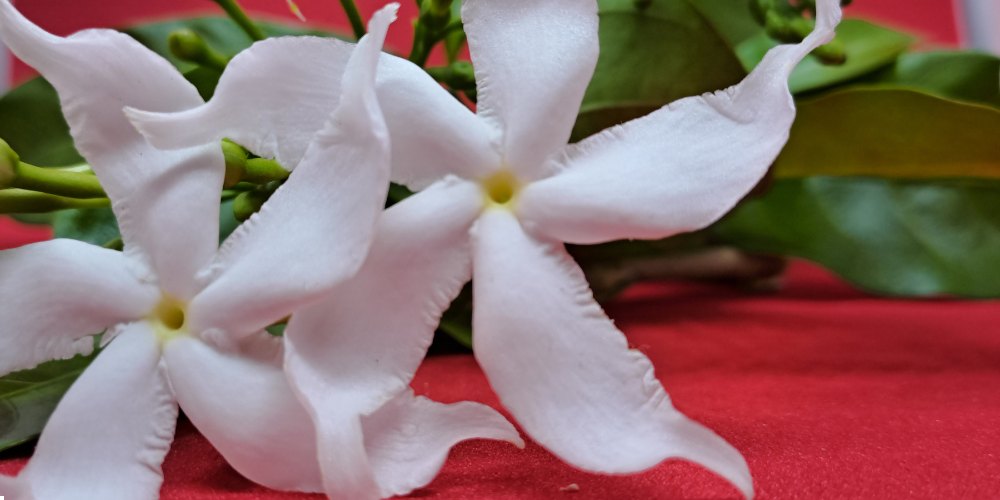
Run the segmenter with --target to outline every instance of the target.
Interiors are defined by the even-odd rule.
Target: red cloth
[[[755,295],[712,285],[645,285],[632,290],[609,310],[632,343],[650,356],[677,407],[713,428],[743,452],[750,464],[760,498],[1000,498],[1000,427],[1000,308],[996,302],[895,300],[871,297],[855,291],[811,265],[797,264],[792,268],[785,291],[772,295]],[[492,499],[720,498],[737,496],[731,486],[695,465],[673,461],[633,476],[611,477],[582,473],[562,464],[535,444],[522,451],[505,444],[476,441],[457,446],[436,481],[413,496],[445,499],[488,498]],[[311,498],[315,496],[271,493],[240,478],[189,424],[183,421],[165,466],[164,500]],[[104,1],[100,10],[96,1],[22,0],[17,4],[31,17],[62,33],[92,25],[109,25],[144,15],[205,6],[204,0],[178,0],[160,9],[151,2]],[[474,400],[497,406],[497,401],[471,355],[435,357],[424,363],[413,385],[418,392],[441,401]],[[935,41],[953,42],[956,36],[947,2],[926,0],[916,7],[908,0],[868,0],[854,9],[928,32]],[[0,218],[0,249],[43,238],[44,231],[27,232]],[[315,19],[337,19],[334,1],[300,0],[303,10]],[[3,455],[0,473],[16,473],[26,460]],[[281,0],[256,0],[245,3],[283,11]],[[361,1],[362,9],[370,12],[382,2]],[[406,35],[396,35],[396,46],[405,46]],[[405,13],[412,13],[412,2],[403,2]]]
[[[1000,308],[996,302],[890,300],[860,294],[811,265],[799,264],[793,266],[785,290],[778,294],[750,294],[719,286],[684,284],[645,285],[635,288],[608,310],[633,344],[649,355],[678,408],[717,431],[744,453],[752,469],[760,498],[1000,498],[1000,426]],[[738,494],[726,483],[695,465],[671,461],[639,475],[612,477],[583,473],[561,463],[533,443],[524,452],[506,444],[476,441],[457,446],[437,480],[413,496],[444,499],[653,498],[731,498]],[[278,494],[256,487],[238,476],[189,424],[184,422],[164,467],[167,478],[162,492],[165,500],[316,498],[308,495]],[[471,355],[453,355],[428,359],[413,384],[416,391],[443,402],[474,400],[497,406],[497,401]],[[13,473],[23,466],[25,458],[0,459],[0,473]],[[9,244],[10,232],[1,232],[0,245]],[[574,484],[580,488],[575,494],[560,490]]]

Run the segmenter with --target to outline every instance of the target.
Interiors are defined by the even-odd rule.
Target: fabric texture
[[[1000,498],[1000,461],[996,458],[1000,417],[1000,305],[996,301],[900,300],[872,297],[852,289],[811,264],[792,265],[784,290],[776,294],[754,294],[723,286],[700,284],[651,284],[634,287],[607,310],[635,347],[648,355],[679,410],[719,433],[744,454],[753,472],[758,498]],[[474,441],[456,446],[438,477],[414,498],[460,499],[639,498],[738,498],[738,493],[722,479],[697,466],[671,460],[639,475],[605,476],[576,472],[531,442],[524,451],[502,442]],[[163,500],[245,500],[322,498],[316,495],[273,493],[242,479],[186,421],[181,421],[176,439],[164,464]],[[498,408],[498,402],[471,355],[433,356],[423,365],[412,384],[416,392],[441,402],[478,401]],[[22,468],[31,449],[22,448],[0,455],[0,473],[12,474]],[[5,219],[0,226],[0,247],[9,247],[29,239]]]

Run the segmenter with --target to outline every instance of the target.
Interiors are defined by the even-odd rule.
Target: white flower
[[[78,150],[90,163],[111,198],[125,245],[124,254],[68,239],[45,242],[0,253],[0,375],[93,350],[94,334],[104,331],[105,348],[64,397],[39,440],[34,457],[18,478],[0,477],[0,495],[39,500],[89,498],[156,498],[162,479],[160,465],[173,437],[178,405],[239,472],[258,483],[278,489],[322,491],[315,430],[281,371],[283,345],[262,330],[357,270],[365,256],[388,183],[389,152],[384,122],[373,91],[376,64],[388,25],[395,19],[395,5],[377,14],[366,37],[342,69],[344,102],[302,141],[295,172],[263,208],[217,251],[219,197],[225,167],[218,142],[170,152],[154,149],[130,126],[122,106],[163,111],[180,111],[204,104],[196,91],[171,65],[122,33],[94,29],[63,38],[48,34],[21,16],[7,0],[0,0],[0,35],[17,55],[38,69],[57,89]],[[499,422],[494,433],[515,432],[501,417],[474,404],[438,405],[401,390],[361,425],[369,439],[370,465],[397,485],[432,475],[457,437],[452,428],[439,433],[435,425],[472,414]],[[232,351],[219,351],[206,340],[227,345]]]
[[[443,464],[452,445],[468,438],[500,439],[524,447],[518,432],[499,413],[484,405],[468,402],[442,406],[425,398],[414,398],[408,384],[416,367],[388,386],[361,412],[350,406],[315,407],[309,404],[312,391],[367,394],[371,384],[384,384],[384,377],[372,376],[370,363],[380,364],[379,356],[395,356],[379,342],[375,353],[369,343],[408,326],[398,322],[388,329],[377,320],[383,314],[412,322],[415,329],[435,328],[413,315],[394,315],[371,296],[392,289],[395,283],[412,281],[412,271],[426,272],[421,265],[411,269],[405,259],[433,259],[421,246],[432,234],[391,217],[379,220],[374,253],[367,258],[364,276],[347,286],[338,286],[327,295],[344,317],[343,330],[321,329],[309,334],[321,339],[309,356],[331,372],[303,391],[292,385],[304,400],[319,437],[319,462],[323,478],[323,490],[332,498],[359,499],[403,495],[430,482]],[[227,67],[212,98],[206,105],[175,113],[126,110],[130,118],[155,146],[178,149],[201,144],[215,144],[228,137],[261,156],[276,158],[283,165],[296,166],[307,149],[308,139],[324,122],[331,109],[341,107],[342,98],[355,98],[339,79],[346,70],[354,46],[335,39],[308,37],[286,37],[261,41],[236,56]],[[384,201],[385,195],[373,198],[369,193],[357,193],[360,197],[346,197],[317,185],[316,197],[301,201],[315,212],[333,211],[315,225],[317,231],[335,231],[349,208],[338,209],[338,205]],[[329,173],[331,182],[353,183],[353,177],[364,174],[365,156],[350,155],[350,143],[332,152],[343,164],[356,166]],[[335,267],[343,255],[318,245],[308,260],[318,259]],[[379,79],[388,70],[426,76],[422,70],[408,63],[400,68],[379,64]],[[416,363],[421,360],[427,345],[420,347]],[[296,418],[297,425],[309,425]]]
[[[474,351],[501,401],[536,441],[572,465],[591,471],[617,474],[641,471],[670,457],[698,462],[729,480],[747,496],[752,496],[752,479],[743,457],[722,438],[675,410],[645,355],[633,350],[594,300],[581,271],[561,243],[589,244],[628,238],[660,238],[705,227],[727,212],[758,182],[785,143],[796,111],[786,81],[794,66],[813,49],[829,40],[841,16],[837,0],[819,0],[816,30],[802,43],[774,48],[743,82],[721,92],[677,101],[653,113],[571,145],[566,144],[598,55],[596,1],[590,0],[465,0],[462,14],[478,82],[478,114],[471,113],[418,68],[396,57],[382,56],[377,93],[390,131],[394,180],[423,191],[386,211],[380,221],[371,252],[360,272],[324,300],[295,314],[287,330],[286,371],[313,415],[342,415],[340,420],[317,421],[325,470],[358,463],[366,452],[358,423],[409,382],[429,343],[440,315],[470,276],[474,278]],[[136,124],[155,143],[176,148],[199,143],[191,138],[213,129],[227,135],[264,128],[244,103],[221,101],[182,113],[137,117]],[[275,82],[260,99],[268,102],[291,95],[308,122],[296,126],[315,127],[314,115],[337,105],[335,92],[305,94],[288,82]],[[304,60],[336,65],[346,57],[338,45],[329,41],[301,54]],[[308,82],[324,78],[324,72],[290,60],[283,69]],[[372,484],[359,468],[352,483]]]

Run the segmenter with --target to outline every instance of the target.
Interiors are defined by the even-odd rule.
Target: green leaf
[[[755,0],[688,0],[689,4],[698,10],[723,38],[731,48],[735,48],[742,42],[764,32],[763,27],[753,18],[750,8],[750,2]]]
[[[965,177],[1000,178],[1000,148],[997,141],[1000,128],[1000,109],[944,99],[912,90],[887,88],[853,88],[802,101],[798,106],[798,116],[792,128],[790,140],[776,162],[774,172],[777,177],[799,177],[815,175],[859,175],[901,178],[942,178]]]
[[[33,369],[12,373],[0,379],[0,451],[7,449],[30,440],[39,434],[63,395],[94,358],[96,354],[88,356],[79,356],[68,360],[52,361],[41,365]]]
[[[940,51],[924,53],[911,53],[902,55],[894,65],[879,72],[866,81],[913,88],[942,97],[947,98],[1000,107],[1000,58],[989,54],[974,52]]]
[[[906,34],[857,19],[844,20],[837,28],[837,36],[844,44],[847,56],[847,63],[838,66],[822,65],[816,57],[809,56],[800,63],[793,72],[789,80],[789,87],[793,93],[800,93],[819,89],[846,82],[872,72],[893,63],[913,42],[913,38]],[[779,44],[762,32],[738,45],[737,54],[748,71],[757,65],[768,51]]]
[[[120,237],[118,226],[114,214],[110,208],[95,208],[91,209],[76,209],[57,212],[53,219],[53,229],[55,238],[68,238],[88,242],[100,246],[104,245]]]
[[[653,2],[645,10],[636,9],[634,0],[600,0],[600,40],[601,52],[594,77],[587,90],[573,136],[578,139],[608,127],[646,114],[680,98],[725,88],[742,80],[745,72],[725,41],[706,19],[685,0],[665,0]]]
[[[912,296],[932,296],[946,294],[969,297],[1000,297],[1000,266],[996,265],[1000,249],[1000,181],[956,181],[949,183],[902,182],[882,179],[813,177],[815,178],[778,181],[766,196],[746,203],[712,229],[720,238],[750,251],[799,256],[822,264],[860,287],[879,293]]]
[[[80,163],[84,161],[76,151],[69,133],[69,128],[62,114],[57,94],[50,84],[42,79],[35,78],[19,86],[0,98],[0,135],[25,162],[43,166],[62,166]]]

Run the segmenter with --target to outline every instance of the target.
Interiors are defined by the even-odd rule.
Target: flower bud
[[[0,189],[11,188],[18,176],[18,168],[20,161],[19,156],[13,150],[4,140],[0,139]]]
[[[200,35],[190,29],[185,28],[174,31],[169,35],[168,40],[169,48],[172,54],[180,59],[191,62],[196,62],[203,58],[208,49],[206,44]]]
[[[793,18],[785,15],[776,10],[771,10],[766,12],[764,25],[767,35],[773,39],[783,43],[798,43],[802,41],[804,35],[800,34],[803,30],[807,33],[812,29],[808,26],[809,20],[802,18]]]
[[[240,182],[244,176],[248,156],[248,152],[242,147],[235,143],[225,139],[221,142],[225,161],[225,168],[224,187],[229,188],[234,186]]]
[[[254,158],[246,161],[244,173],[244,181],[261,184],[277,181],[282,181],[288,178],[290,172],[274,160],[263,158]]]
[[[451,20],[451,0],[423,0],[421,7],[420,21],[432,31],[439,31],[445,28]]]
[[[468,90],[476,88],[476,83],[474,71],[472,64],[467,61],[457,61],[447,66],[427,68],[426,70],[433,78],[448,85],[451,89],[458,90]]]
[[[223,70],[228,63],[228,58],[210,48],[199,34],[190,29],[185,28],[171,32],[168,38],[168,43],[170,51],[174,56],[182,60],[204,66]]]
[[[845,63],[847,59],[846,48],[842,41],[838,38],[834,38],[832,41],[815,49],[812,54],[819,58],[822,63],[828,65],[840,65]]]
[[[241,222],[245,221],[260,210],[264,203],[269,199],[271,192],[265,189],[256,189],[251,191],[243,192],[234,199],[232,208],[234,217]]]

